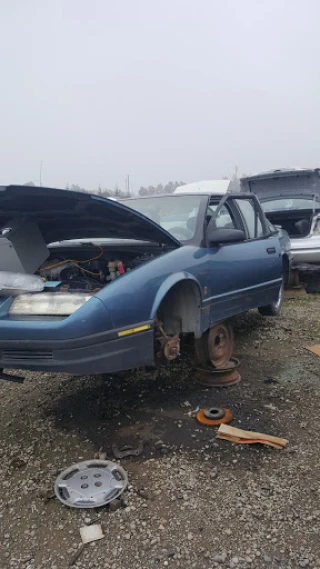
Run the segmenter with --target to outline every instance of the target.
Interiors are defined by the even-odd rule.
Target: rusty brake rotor
[[[232,414],[230,410],[225,408],[221,409],[217,408],[210,408],[208,409],[203,409],[198,412],[196,416],[198,422],[203,425],[210,426],[215,426],[231,422],[232,418]]]

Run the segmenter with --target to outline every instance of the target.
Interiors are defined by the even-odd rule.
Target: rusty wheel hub
[[[162,344],[162,349],[165,357],[169,360],[173,360],[177,358],[179,356],[180,352],[180,341],[179,337],[172,337],[174,338],[166,339]]]
[[[196,354],[201,364],[205,367],[212,365],[217,369],[225,369],[228,365],[234,349],[234,340],[232,328],[229,323],[223,322],[216,324],[199,339],[195,341]]]
[[[156,322],[157,338],[160,343],[161,347],[161,352],[159,352],[158,356],[164,355],[165,358],[170,361],[176,359],[180,354],[180,339],[178,335],[173,336],[169,336],[164,330],[161,322],[158,319]]]

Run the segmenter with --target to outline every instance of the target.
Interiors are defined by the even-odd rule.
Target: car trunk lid
[[[288,197],[298,197],[311,198],[316,197],[320,202],[320,169],[298,169],[294,170],[276,170],[269,172],[247,177],[241,179],[241,189],[245,192],[251,192],[258,196],[261,202]]]

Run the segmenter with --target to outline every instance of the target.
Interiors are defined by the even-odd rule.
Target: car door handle
[[[276,248],[272,247],[271,248],[267,248],[267,253],[270,254],[275,254],[276,252]]]

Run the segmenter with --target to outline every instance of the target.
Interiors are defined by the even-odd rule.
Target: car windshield
[[[201,201],[201,196],[165,196],[161,197],[155,197],[125,200],[120,202],[146,216],[166,230],[179,241],[186,241],[191,239],[195,236],[197,218]]]
[[[265,201],[261,204],[265,212],[279,211],[288,210],[300,210],[313,209],[313,198],[308,199],[292,198],[286,198],[284,199],[278,199],[267,201]],[[315,209],[320,209],[320,205],[318,201],[315,201]]]

